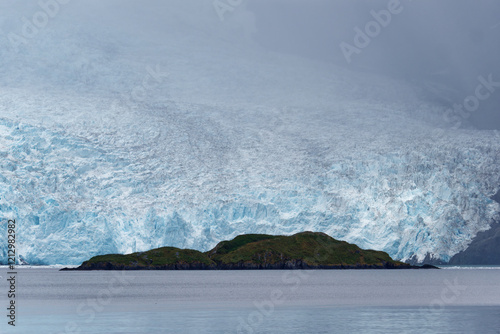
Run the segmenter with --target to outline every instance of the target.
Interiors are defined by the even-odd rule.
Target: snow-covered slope
[[[306,230],[322,231],[365,248],[382,249],[398,259],[423,258],[428,254],[444,260],[464,249],[478,232],[487,229],[498,216],[499,205],[488,197],[496,193],[500,184],[500,137],[493,132],[449,129],[442,119],[443,108],[423,99],[411,85],[387,78],[351,72],[331,65],[267,52],[252,42],[253,17],[242,4],[222,23],[209,1],[152,1],[146,6],[134,1],[104,1],[69,2],[33,37],[15,49],[7,37],[22,33],[22,16],[29,17],[41,9],[35,3],[19,5],[1,1],[0,40],[0,219],[16,218],[19,254],[30,264],[77,264],[92,255],[111,252],[124,253],[168,245],[208,250],[219,241],[243,233],[289,234]],[[6,245],[0,245],[0,262],[6,263]],[[0,234],[6,235],[6,225],[2,222]]]

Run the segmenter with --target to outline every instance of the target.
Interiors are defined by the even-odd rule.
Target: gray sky
[[[498,63],[500,56],[500,2],[492,0],[444,0],[440,1],[426,0],[401,0],[396,13],[391,15],[390,22],[383,27],[358,54],[352,54],[351,63],[347,62],[339,46],[343,41],[354,46],[355,26],[365,32],[365,25],[374,19],[371,11],[379,12],[387,9],[391,1],[387,0],[336,1],[320,0],[310,1],[286,0],[248,0],[248,8],[255,12],[258,31],[256,37],[260,44],[271,50],[299,55],[333,63],[353,70],[375,72],[408,80],[423,88],[430,98],[434,98],[445,106],[454,103],[463,103],[466,96],[473,95],[479,83],[478,77],[492,75],[493,81],[500,82],[500,69]],[[500,128],[500,91],[495,91],[472,112],[470,119],[473,125],[484,129]],[[445,92],[449,89],[449,94],[438,94],[434,93],[436,86]]]
[[[500,82],[500,70],[498,64],[500,53],[500,2],[493,0],[356,0],[250,0],[242,1],[214,0],[168,1],[150,0],[142,2],[109,0],[105,1],[88,0],[61,5],[58,12],[43,29],[20,45],[20,52],[14,53],[9,46],[9,32],[20,35],[25,24],[23,17],[33,18],[41,10],[36,0],[13,4],[0,0],[0,8],[4,14],[0,19],[0,53],[3,61],[0,67],[1,80],[8,81],[8,86],[18,85],[25,86],[20,75],[28,76],[31,85],[40,77],[45,83],[54,78],[62,82],[57,75],[66,76],[85,67],[75,63],[72,46],[86,52],[87,67],[95,70],[92,81],[103,81],[112,63],[120,56],[134,48],[134,53],[144,53],[144,57],[168,55],[161,47],[173,47],[175,41],[184,41],[190,38],[193,31],[207,35],[206,50],[218,49],[219,40],[226,40],[237,50],[243,35],[252,38],[267,50],[304,57],[339,66],[355,72],[380,74],[412,83],[424,100],[431,100],[446,108],[451,108],[453,117],[460,113],[454,106],[471,102],[471,112],[461,112],[461,116],[470,115],[462,126],[473,126],[483,129],[500,129]],[[232,4],[221,22],[218,18],[213,3]],[[211,71],[210,66],[200,53],[197,63],[201,71]],[[195,59],[197,55],[190,49],[178,49],[179,54]],[[481,99],[476,97],[477,88],[485,81],[493,81],[494,87],[480,87]],[[46,57],[55,71],[45,71],[51,67],[36,60]],[[123,76],[126,70],[134,71],[129,67],[120,67],[120,72],[111,74]],[[112,84],[105,83],[105,87],[118,87],[125,79],[119,81]],[[97,70],[99,56],[105,70]],[[171,73],[181,66],[170,66]],[[9,59],[18,65],[9,66]],[[351,53],[346,57],[346,45]],[[303,89],[298,82],[294,88]],[[367,27],[376,30],[367,33]]]

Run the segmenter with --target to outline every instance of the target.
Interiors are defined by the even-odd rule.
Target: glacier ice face
[[[322,231],[366,248],[381,249],[400,259],[416,256],[421,259],[427,254],[445,260],[464,248],[477,232],[488,228],[498,211],[498,204],[487,197],[497,189],[490,185],[498,183],[498,155],[492,152],[493,141],[474,142],[466,135],[442,139],[442,145],[434,145],[438,138],[432,138],[422,147],[401,147],[398,152],[365,153],[361,156],[337,156],[336,149],[330,149],[320,161],[318,152],[306,152],[301,156],[294,145],[292,150],[276,147],[275,155],[270,156],[268,151],[258,152],[265,144],[257,142],[243,155],[244,143],[227,151],[218,166],[196,150],[191,157],[166,153],[163,157],[140,151],[122,157],[114,150],[105,150],[84,139],[4,120],[0,123],[2,163],[0,205],[3,218],[17,218],[20,254],[31,264],[76,264],[92,255],[106,253],[124,253],[168,245],[206,250],[219,241],[243,233],[293,233],[305,230]],[[305,139],[302,149],[307,150],[310,143]],[[2,257],[5,262],[6,252],[3,247]],[[286,159],[285,155],[293,155],[293,159]],[[183,170],[177,164],[187,164]]]
[[[500,185],[500,137],[493,131],[453,130],[440,123],[442,107],[417,96],[412,85],[388,78],[350,72],[339,67],[259,50],[248,36],[252,29],[252,17],[242,6],[237,14],[247,19],[223,25],[209,7],[194,15],[193,2],[172,7],[168,17],[161,21],[163,34],[153,33],[160,22],[148,22],[156,28],[143,31],[128,27],[126,39],[123,25],[100,34],[79,15],[81,4],[70,4],[52,26],[16,53],[1,39],[3,53],[0,84],[0,219],[16,218],[19,254],[30,264],[77,264],[93,255],[107,253],[128,253],[167,245],[207,250],[221,240],[243,233],[289,234],[307,230],[320,231],[363,247],[384,250],[397,259],[423,258],[428,254],[444,261],[465,248],[479,231],[486,230],[498,216],[499,205],[490,199]],[[90,2],[105,17],[94,20],[107,22],[116,13],[102,9],[115,1]],[[140,90],[151,71],[161,71],[161,77]],[[3,31],[16,30],[12,22],[0,22]],[[6,263],[6,245],[0,245],[0,263]],[[24,8],[13,6],[4,10],[17,11],[12,17],[22,16]],[[0,233],[6,234],[6,224],[1,223]],[[135,2],[124,1],[126,8]]]

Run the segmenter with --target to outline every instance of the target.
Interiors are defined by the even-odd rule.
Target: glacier
[[[227,21],[221,22],[208,1],[154,1],[147,7],[129,0],[117,2],[89,0],[85,4],[74,2],[67,4],[38,35],[14,49],[8,32],[21,33],[21,18],[41,10],[33,1],[17,5],[1,3],[0,40],[0,234],[7,235],[6,219],[16,219],[18,255],[30,265],[78,264],[96,254],[137,252],[166,245],[207,251],[220,241],[245,233],[291,234],[306,230],[319,231],[360,246],[388,252],[392,257],[403,260],[431,258],[446,261],[467,247],[475,235],[500,220],[500,206],[491,198],[500,188],[500,133],[469,128],[454,129],[442,118],[446,107],[427,97],[412,83],[379,75],[355,72],[327,63],[266,51],[251,40],[256,21],[244,5],[238,7]],[[128,11],[161,12],[145,24]],[[5,244],[0,245],[0,263],[7,264],[7,249]]]

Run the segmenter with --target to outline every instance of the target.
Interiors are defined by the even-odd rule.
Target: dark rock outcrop
[[[500,204],[500,190],[498,190],[496,194],[490,198]]]
[[[491,225],[490,229],[486,231],[478,233],[471,243],[468,248],[452,257],[448,264],[453,265],[500,265],[500,222],[497,221]],[[490,198],[500,204],[500,189],[497,193]]]
[[[449,264],[452,265],[500,265],[500,223],[496,222],[491,229],[480,233],[475,237],[467,249],[457,254],[450,259]]]

